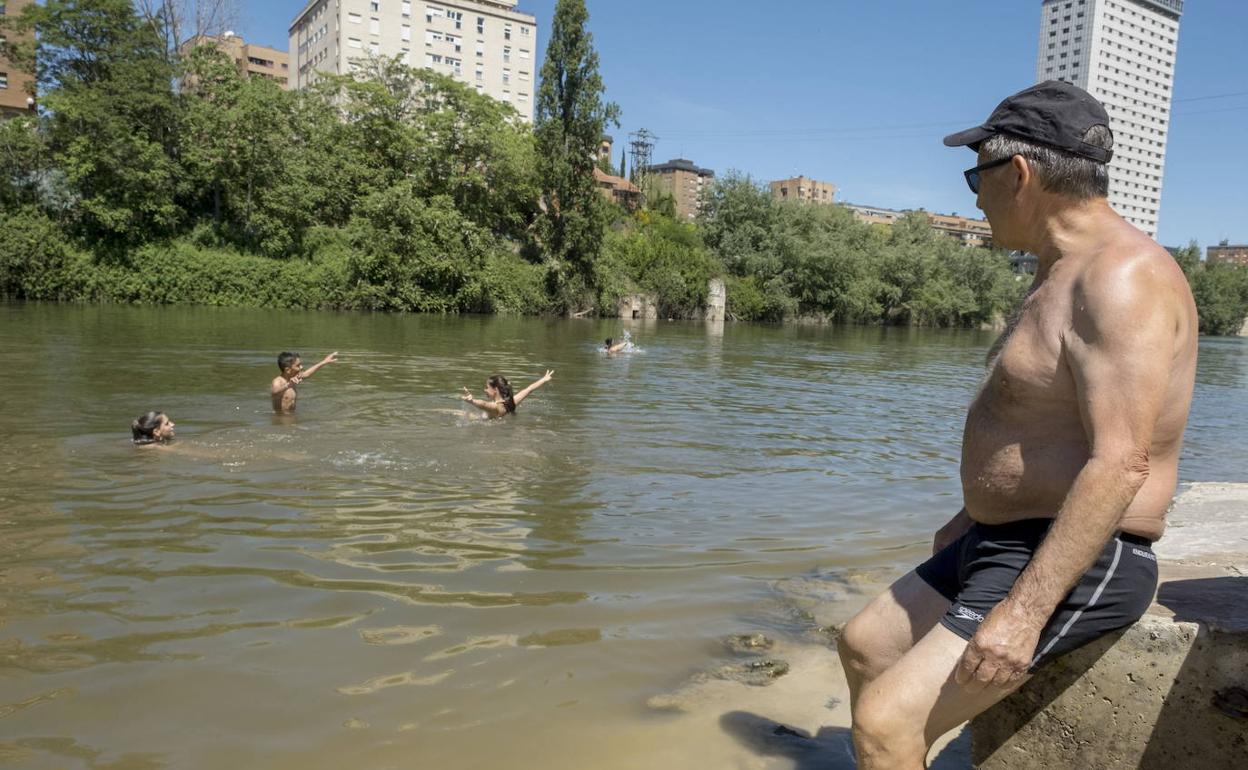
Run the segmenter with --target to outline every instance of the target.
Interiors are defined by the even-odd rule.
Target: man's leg
[[[853,734],[859,770],[923,770],[928,749],[940,736],[982,712],[1020,687],[1027,679],[1004,686],[958,685],[952,677],[968,642],[941,625],[936,625],[909,652],[862,688],[853,710]]]
[[[838,650],[849,686],[852,710],[864,687],[901,659],[918,641],[926,636],[948,609],[951,602],[912,571],[901,578],[848,622],[838,643]]]

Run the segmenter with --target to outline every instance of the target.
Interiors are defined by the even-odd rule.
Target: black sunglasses
[[[997,160],[991,161],[986,163],[964,171],[964,176],[969,187],[972,193],[978,195],[979,191],[981,172],[1012,162],[1013,156],[1009,156]]]

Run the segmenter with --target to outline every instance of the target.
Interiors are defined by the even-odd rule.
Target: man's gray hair
[[[1108,196],[1108,173],[1107,164],[1013,136],[998,134],[985,140],[980,148],[986,155],[984,162],[1020,155],[1029,160],[1042,187],[1047,191],[1081,200]],[[1106,126],[1098,125],[1091,128],[1084,134],[1083,141],[1097,147],[1112,149],[1112,134]]]

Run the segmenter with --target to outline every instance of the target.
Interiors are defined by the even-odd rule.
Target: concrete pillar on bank
[[[720,278],[712,278],[708,283],[708,296],[705,320],[715,322],[721,322],[725,319],[726,305],[726,287],[724,281]]]
[[[622,296],[618,304],[618,317],[624,319],[658,319],[658,305],[657,298],[652,295],[640,294]]]

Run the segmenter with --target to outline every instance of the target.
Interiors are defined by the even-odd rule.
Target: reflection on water
[[[217,767],[233,764],[272,767],[530,767],[743,766],[746,749],[718,721],[723,714],[752,706],[726,703],[705,718],[649,715],[643,704],[715,662],[718,636],[749,630],[808,645],[811,628],[835,623],[928,549],[932,530],[958,508],[957,461],[962,418],[992,338],[977,332],[630,323],[645,355],[601,356],[601,339],[622,335],[618,322],[0,305],[4,405],[0,417],[0,682],[0,762],[13,767]],[[1197,393],[1182,469],[1183,480],[1243,480],[1248,344],[1234,340],[1204,340]],[[276,351],[341,350],[340,362],[303,385],[298,415],[273,416],[265,394]],[[557,376],[506,420],[482,421],[457,400],[458,389],[498,372],[524,384],[548,368]],[[137,452],[127,441],[128,422],[147,409],[163,409],[178,422],[179,439],[170,446]],[[806,688],[829,704],[834,684],[811,679]],[[811,732],[844,716],[830,707],[805,729]]]

